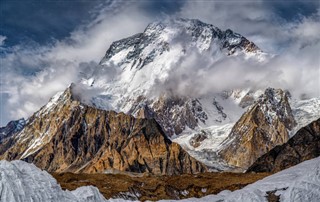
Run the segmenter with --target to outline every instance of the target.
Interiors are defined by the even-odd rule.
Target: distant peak
[[[152,33],[161,31],[165,29],[166,28],[172,28],[189,30],[196,31],[202,28],[204,28],[206,27],[216,31],[221,32],[221,30],[214,26],[210,24],[205,23],[197,19],[176,18],[175,18],[171,18],[163,21],[156,21],[149,24],[146,28],[144,32],[144,34],[148,35]]]
[[[267,100],[271,102],[276,103],[283,102],[283,101],[287,102],[290,97],[291,97],[289,92],[281,89],[269,88],[267,88],[264,93],[264,94],[261,95],[259,99],[261,103],[261,101],[265,101]]]
[[[213,26],[213,25],[205,23],[197,19],[179,18],[171,18],[163,21],[156,21],[149,24],[146,29],[152,29],[156,27],[177,26],[182,26],[186,27],[191,26]]]
[[[285,124],[286,128],[290,130],[296,125],[296,122],[292,113],[292,111],[289,103],[290,93],[281,89],[269,88],[267,88],[264,93],[264,94],[259,97],[257,102],[263,112],[267,117],[270,123],[277,117]]]
[[[19,132],[23,129],[26,124],[26,120],[23,118],[22,118],[18,120],[11,121],[5,126],[4,127],[0,127],[0,142],[5,138],[11,137],[13,135]]]
[[[130,37],[113,42],[107,51],[105,56],[100,63],[101,65],[114,64],[120,66],[130,64],[130,69],[139,69],[154,61],[155,58],[159,58],[164,53],[168,52],[172,49],[176,50],[180,46],[185,47],[179,52],[176,51],[169,54],[183,55],[188,50],[197,50],[201,53],[213,49],[218,49],[228,55],[232,55],[236,53],[256,53],[261,51],[255,44],[239,34],[229,29],[223,31],[213,25],[205,23],[195,19],[174,18],[161,21],[157,21],[149,24],[146,28],[143,33],[139,33]]]

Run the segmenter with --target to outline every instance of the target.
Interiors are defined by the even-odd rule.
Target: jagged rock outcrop
[[[14,143],[9,149],[2,154],[0,158],[9,160],[20,159],[33,163],[40,168],[44,169],[51,172],[83,172],[87,173],[108,172],[115,170],[133,172],[171,175],[185,173],[196,173],[206,171],[206,167],[202,164],[191,157],[177,144],[170,141],[155,120],[151,119],[138,119],[126,114],[102,110],[88,106],[79,102],[77,97],[72,92],[72,85],[64,93],[54,96],[49,103],[36,113],[29,119],[28,123],[21,133],[12,138]]]
[[[298,164],[304,161],[320,156],[320,118],[319,120],[314,121],[308,125],[302,128],[287,142],[280,146],[277,146],[259,158],[248,168],[247,172],[277,172],[281,170],[285,169]]]
[[[276,146],[287,142],[289,138],[288,131],[292,129],[296,124],[288,101],[289,93],[278,89],[267,88],[262,96],[260,96],[254,105],[250,107],[247,111],[234,126],[228,137],[222,144],[222,150],[218,152],[222,158],[229,164],[235,166],[246,169],[258,158],[272,149]]]
[[[192,137],[191,137],[189,141],[190,145],[194,147],[195,148],[199,147],[201,144],[201,142],[208,138],[208,137],[205,131],[202,130],[201,132],[196,134]]]
[[[135,105],[131,108],[128,113],[133,115],[139,118],[154,118],[162,127],[165,132],[168,136],[178,135],[187,128],[195,129],[198,125],[206,125],[213,122],[219,124],[227,119],[227,115],[224,111],[223,107],[218,103],[214,97],[210,98],[202,99],[195,99],[188,97],[166,96],[160,96],[157,100],[153,101],[149,101],[145,100],[145,104],[140,104],[141,100],[139,98]],[[202,103],[210,103],[206,106]],[[206,110],[212,112],[209,114]]]
[[[171,136],[175,134],[179,134],[187,127],[191,128],[195,128],[198,122],[202,121],[203,123],[207,119],[207,115],[205,113],[196,101],[188,98],[169,97],[163,96],[159,98],[159,99],[152,103],[144,105],[139,105],[128,112],[136,117],[144,117],[139,115],[142,112],[148,112],[148,116],[144,116],[147,117],[156,119],[159,124],[160,124],[167,135]],[[150,105],[151,107],[147,106]]]

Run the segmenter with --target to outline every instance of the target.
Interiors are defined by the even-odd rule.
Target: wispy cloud
[[[319,21],[319,13],[320,5],[318,1],[308,1],[308,3],[302,4],[312,7],[315,12],[311,13],[307,16],[300,15],[299,10],[295,10],[295,18],[290,21],[283,18],[287,13],[292,12],[291,9],[296,7],[297,4],[302,3],[301,1],[272,1],[259,0],[255,1],[192,1],[188,1],[181,9],[178,15],[182,17],[193,18],[197,18],[209,23],[213,24],[224,30],[229,28],[239,33],[253,41],[266,52],[279,53],[291,45],[293,34],[292,29],[295,30],[295,27],[300,25],[307,19],[315,23],[312,29],[316,29],[316,26]],[[303,33],[304,36],[307,33]]]
[[[171,75],[166,85],[159,83],[159,90],[168,89],[173,83],[180,90],[176,93],[186,92],[197,95],[209,91],[216,91],[227,88],[251,86],[263,87],[271,84],[275,87],[282,87],[293,91],[297,96],[306,93],[312,96],[319,96],[320,74],[318,53],[320,49],[319,36],[319,18],[320,10],[315,14],[308,16],[302,16],[294,21],[289,22],[281,18],[270,7],[266,6],[266,1],[209,1],[186,1],[177,8],[170,11],[170,17],[179,17],[196,18],[224,29],[229,28],[245,36],[250,40],[254,42],[265,51],[278,54],[274,59],[262,65],[249,61],[240,61],[234,57],[214,64],[206,60],[204,55],[200,55],[196,52],[190,53],[189,57]],[[44,46],[32,43],[25,43],[6,49],[6,53],[1,55],[1,116],[0,124],[4,125],[8,120],[29,116],[47,102],[50,97],[58,91],[64,90],[72,82],[76,82],[85,74],[89,74],[104,55],[111,42],[143,31],[148,23],[166,15],[162,14],[154,15],[150,12],[146,12],[145,3],[124,1],[111,1],[96,8],[94,18],[91,22],[79,25],[76,30],[70,33],[70,37]],[[202,75],[198,63],[209,68],[208,74]],[[187,76],[183,75],[182,68],[188,72]],[[1,44],[6,40],[0,37]],[[193,88],[188,88],[191,83]]]
[[[94,20],[86,24],[79,25],[77,29],[70,34],[70,37],[45,46],[41,46],[33,43],[21,44],[6,50],[7,54],[1,55],[2,71],[1,76],[1,95],[2,93],[1,105],[6,106],[1,109],[1,125],[5,124],[9,120],[29,116],[37,110],[49,100],[49,98],[57,92],[63,90],[72,82],[77,82],[84,74],[88,74],[97,64],[104,55],[106,50],[113,41],[141,32],[152,19],[152,17],[142,14],[136,5],[127,6],[116,2],[113,4],[109,4],[108,7],[102,7]]]
[[[207,80],[199,78],[202,83],[211,84],[209,90],[217,88],[219,89],[245,86],[250,87],[266,87],[270,86],[288,89],[298,98],[302,93],[311,96],[320,96],[320,63],[319,59],[320,41],[320,6],[319,2],[315,1],[309,4],[315,12],[307,14],[308,16],[299,15],[296,10],[297,17],[292,21],[283,18],[272,9],[279,3],[264,1],[227,1],[223,2],[219,1],[212,2],[194,1],[188,1],[181,9],[179,16],[193,18],[197,18],[215,25],[223,29],[230,28],[246,37],[257,44],[263,51],[277,55],[273,59],[263,64],[257,64],[247,61],[240,61],[230,58],[218,64],[208,64],[212,66],[212,74],[207,74]],[[290,9],[299,2],[294,1],[283,5],[282,12],[287,12],[284,8]],[[190,68],[191,75],[197,75],[198,69]],[[197,64],[200,57],[195,57],[196,61],[189,61],[189,64]],[[207,89],[207,88],[200,84],[201,89]]]

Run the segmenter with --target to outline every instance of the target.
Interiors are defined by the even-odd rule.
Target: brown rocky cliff
[[[258,100],[240,119],[233,128],[227,139],[223,142],[223,146],[219,154],[228,164],[245,169],[249,167],[255,160],[275,147],[284,143],[289,139],[288,130],[292,129],[295,124],[296,124],[292,114],[290,106],[288,102],[288,93],[278,89],[274,89],[268,88],[262,96]]]
[[[190,156],[178,145],[170,141],[157,123],[157,122],[151,119],[138,119],[126,114],[101,110],[81,104],[81,103],[72,97],[71,87],[59,97],[56,103],[50,105],[43,108],[32,117],[27,125],[21,133],[15,137],[15,144],[0,157],[8,160],[19,159],[23,159],[51,172],[66,172],[64,171],[93,173],[98,172],[108,172],[114,170],[133,172],[171,175],[175,174],[204,172],[207,168]]]
[[[255,161],[252,166],[250,166],[247,172],[277,172],[281,170],[285,169],[298,164],[304,161],[320,156],[320,119],[317,120],[302,128],[286,143],[280,146],[276,147]]]

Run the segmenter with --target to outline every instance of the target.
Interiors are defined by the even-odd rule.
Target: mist
[[[143,31],[150,22],[169,17],[181,17],[198,19],[206,23],[212,24],[224,30],[229,28],[251,40],[266,53],[271,54],[272,58],[260,63],[252,59],[243,60],[242,56],[215,60],[211,58],[212,52],[201,54],[195,50],[188,51],[183,59],[173,68],[165,82],[157,81],[153,93],[171,92],[178,95],[198,97],[208,93],[237,88],[246,88],[259,89],[269,87],[288,89],[295,98],[320,96],[320,63],[319,59],[320,41],[320,12],[319,5],[311,2],[310,6],[318,10],[307,15],[302,15],[293,20],[289,20],[278,14],[272,7],[275,3],[263,1],[257,1],[253,3],[244,1],[209,2],[203,1],[187,1],[182,3],[169,14],[163,13],[154,15],[151,11],[147,12],[143,2],[131,3],[116,2],[99,8],[93,20],[85,24],[81,24],[64,39],[56,40],[52,44],[40,45],[32,42],[24,43],[10,47],[5,47],[7,36],[0,36],[1,78],[0,88],[1,111],[0,124],[5,125],[8,121],[22,117],[27,118],[45,104],[57,92],[65,90],[72,82],[76,83],[92,74],[112,42]],[[108,69],[101,70],[101,74],[105,74],[106,81],[118,74],[116,67],[112,66]],[[88,96],[83,99],[88,99],[101,91],[95,89],[92,93],[86,91]]]
[[[22,117],[27,118],[46,104],[53,95],[60,91],[64,90],[72,83],[78,83],[81,79],[91,75],[104,55],[106,51],[112,42],[132,35],[142,31],[153,20],[153,16],[148,16],[142,13],[138,5],[121,4],[116,2],[105,7],[102,7],[98,10],[95,18],[90,22],[86,24],[82,24],[70,34],[70,37],[60,40],[55,40],[55,42],[47,45],[40,45],[30,41],[4,49],[4,54],[0,54],[1,60],[1,89],[0,93],[1,99],[1,111],[0,124],[4,125],[11,120],[18,119]],[[1,47],[5,42],[6,36],[0,36]]]

